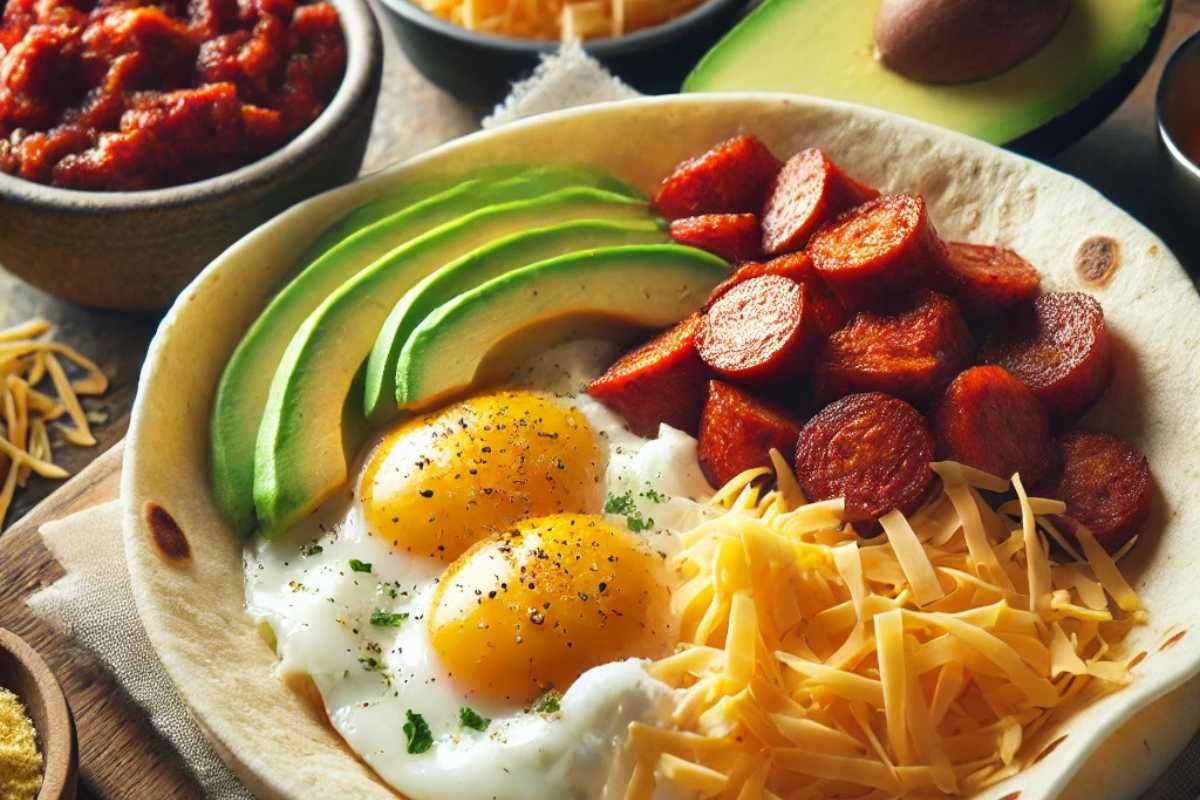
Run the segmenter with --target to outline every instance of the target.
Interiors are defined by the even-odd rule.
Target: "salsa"
[[[336,9],[326,2],[299,4],[292,0],[168,0],[155,4],[133,0],[0,0],[0,171],[35,182],[82,190],[137,190],[183,184],[227,172],[278,149],[314,121],[335,93],[346,67],[346,48]]]

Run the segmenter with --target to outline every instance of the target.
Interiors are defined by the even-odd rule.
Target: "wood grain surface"
[[[182,763],[94,657],[74,646],[68,638],[32,615],[23,602],[28,595],[61,576],[61,570],[42,545],[36,529],[45,522],[117,497],[122,447],[139,371],[159,317],[88,310],[62,303],[0,271],[0,328],[38,314],[58,324],[61,337],[98,361],[113,383],[109,394],[91,406],[107,412],[110,421],[97,427],[98,446],[89,450],[61,447],[61,464],[81,472],[63,486],[36,480],[18,497],[12,517],[25,516],[0,538],[0,627],[13,629],[39,650],[59,677],[77,718],[81,752],[81,799],[199,798],[202,794]],[[1159,57],[1140,87],[1110,119],[1078,143],[1048,163],[1085,179],[1157,232],[1191,269],[1200,270],[1200,237],[1195,233],[1194,209],[1186,209],[1166,192],[1153,115],[1154,90],[1166,56],[1177,43],[1200,27],[1200,0],[1178,0]],[[481,110],[467,107],[428,84],[400,54],[385,24],[385,79],[364,171],[370,172],[476,129]],[[98,786],[116,787],[104,795]]]

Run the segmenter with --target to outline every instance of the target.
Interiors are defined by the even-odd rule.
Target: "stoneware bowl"
[[[374,113],[382,71],[382,46],[379,30],[365,0],[332,0],[340,15],[347,45],[347,64],[344,79],[331,103],[316,121],[283,148],[247,166],[213,178],[176,187],[134,192],[87,192],[44,186],[0,173],[0,265],[37,287],[75,303],[106,308],[151,310],[164,308],[207,263],[250,230],[304,199],[353,179],[360,170]]]
[[[380,0],[405,52],[414,65],[431,81],[463,101],[480,106],[495,104],[507,94],[511,83],[531,72],[543,54],[557,51],[559,42],[527,40],[469,31],[426,12],[413,0]],[[676,91],[690,68],[733,24],[748,0],[705,0],[689,13],[660,25],[616,37],[590,40],[583,46],[587,52],[636,89],[653,94]]]
[[[24,704],[37,733],[39,746],[44,760],[43,782],[36,800],[75,800],[77,787],[78,749],[74,721],[65,697],[56,679],[42,658],[22,639],[8,630],[0,629],[0,685],[15,693]]]

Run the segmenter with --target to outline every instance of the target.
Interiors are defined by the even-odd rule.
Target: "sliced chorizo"
[[[742,213],[759,213],[767,193],[782,164],[761,141],[752,135],[741,135],[718,144],[704,153],[680,163],[660,185],[653,202],[656,211],[669,219],[711,214]]]
[[[1116,552],[1137,533],[1149,514],[1152,492],[1151,473],[1145,456],[1117,437],[1107,434],[1076,430],[1060,436],[1056,443],[1058,454],[1058,467],[1052,477],[1039,487],[1039,492],[1067,503],[1066,514],[1054,517],[1055,524],[1072,539],[1080,526],[1085,526],[1108,552]]]
[[[880,197],[845,212],[818,230],[812,237],[808,249],[818,273],[846,308],[852,311],[879,305],[898,292],[906,292],[928,284],[931,271],[941,258],[942,243],[929,217],[923,198],[913,193]]]
[[[951,380],[970,363],[973,347],[971,335],[955,303],[943,295],[930,291],[920,291],[889,313],[861,312],[828,339],[817,358],[812,371],[814,399],[823,405],[846,395],[872,391],[888,393],[919,406],[924,406],[939,398]]]
[[[786,162],[776,177],[763,209],[762,224],[762,249],[769,255],[799,250],[804,247],[812,233],[822,224],[844,211],[879,196],[877,190],[847,175],[818,148],[810,148],[796,154]]]
[[[1111,379],[1112,362],[1110,337],[1100,304],[1088,294],[1076,293],[1050,293],[1039,296],[1020,314],[1012,315],[1006,325],[996,328],[981,348],[981,361],[1004,367],[1030,388],[1056,419],[1068,419],[1078,416],[1101,396]]]
[[[701,359],[718,374],[732,381],[748,386],[765,388],[795,380],[809,365],[819,340],[819,332],[808,286],[777,275],[763,275],[736,285],[708,307],[697,335],[697,346]]]
[[[782,255],[765,262],[752,261],[738,266],[733,275],[714,288],[709,298],[710,305],[734,286],[751,279],[765,275],[778,275],[809,286],[811,290],[810,300],[820,333],[827,336],[842,327],[846,323],[847,315],[840,303],[825,286],[816,274],[811,258],[807,253],[799,252]]]
[[[1053,462],[1050,419],[1043,405],[1022,382],[999,366],[977,366],[964,371],[952,381],[936,409],[933,420],[939,455],[985,471],[1005,479],[1018,472],[1026,486],[1034,486],[1045,474]]]
[[[1006,248],[949,241],[944,247],[942,260],[938,264],[936,285],[959,302],[969,315],[980,317],[992,316],[1016,304],[1034,299],[1040,293],[1040,278],[1036,269],[1016,252]]]
[[[708,395],[700,421],[698,440],[698,461],[705,476],[714,487],[720,487],[745,470],[770,465],[769,451],[773,448],[790,455],[795,449],[801,427],[801,422],[785,409],[758,399],[722,381],[714,380],[709,383]]]
[[[670,223],[669,232],[674,241],[710,252],[734,264],[750,261],[760,256],[760,228],[757,215],[750,213],[735,214],[712,214],[676,219]]]
[[[861,532],[872,530],[878,517],[894,509],[907,513],[913,511],[926,496],[934,479],[930,466],[934,453],[934,440],[926,420],[915,408],[900,399],[881,393],[865,393],[847,396],[826,407],[810,420],[801,431],[796,453],[796,474],[807,496],[813,501],[841,497],[845,499],[844,519]]]
[[[657,435],[660,422],[690,433],[696,432],[704,400],[706,386],[711,374],[699,356],[696,346],[696,336],[703,317],[697,312],[621,357],[603,374],[587,387],[588,394],[624,416],[631,431],[642,437],[652,438]]]

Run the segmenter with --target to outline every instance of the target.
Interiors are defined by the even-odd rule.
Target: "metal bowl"
[[[1191,205],[1192,210],[1200,210],[1200,100],[1200,35],[1198,31],[1178,45],[1167,61],[1156,92],[1156,114],[1162,157],[1168,162],[1173,190],[1179,198]]]

